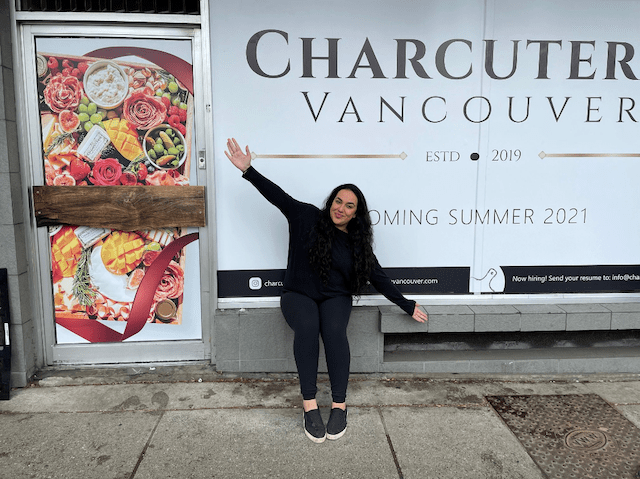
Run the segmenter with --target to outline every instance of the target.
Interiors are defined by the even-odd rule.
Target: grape
[[[85,105],[85,106],[89,104],[90,102],[88,98],[89,97],[83,96],[81,99],[81,104]]]
[[[95,114],[91,114],[90,119],[91,122],[95,124],[97,124],[101,122],[102,120],[102,115],[101,115],[97,113],[93,113]]]
[[[94,125],[91,121],[88,121],[84,123],[84,129],[88,132]]]
[[[177,93],[179,88],[176,82],[175,81],[171,81],[168,85],[168,90],[172,93]]]
[[[78,118],[81,123],[84,123],[90,120],[90,116],[85,112],[82,112],[78,114]]]
[[[82,103],[80,103],[78,107],[78,112],[81,113],[86,113],[88,110],[88,108],[86,104]],[[85,96],[84,98],[86,98]]]
[[[94,103],[92,102],[88,104],[88,107],[87,112],[91,115],[95,114],[97,111],[97,105]]]

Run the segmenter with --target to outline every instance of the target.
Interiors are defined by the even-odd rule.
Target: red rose
[[[138,129],[149,129],[159,125],[164,121],[167,109],[165,105],[160,99],[155,96],[149,95],[142,91],[136,91],[129,96],[124,102],[123,109],[123,116]]]
[[[118,160],[111,158],[106,158],[104,159],[99,159],[94,165],[92,174],[93,178],[92,182],[95,185],[120,185],[120,178],[122,174],[122,167]]]
[[[167,267],[156,291],[154,297],[154,303],[169,298],[177,298],[183,293],[184,279],[184,273],[179,264],[172,260]]]
[[[44,90],[44,98],[46,103],[54,112],[59,113],[64,110],[68,110],[75,111],[78,106],[83,95],[83,90],[82,83],[74,76],[58,73],[52,78]]]

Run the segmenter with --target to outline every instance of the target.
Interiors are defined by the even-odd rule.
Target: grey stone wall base
[[[287,324],[279,308],[235,310],[220,310],[216,312],[215,333],[216,368],[220,371],[229,372],[297,372],[293,351],[293,333]],[[352,312],[347,332],[350,342],[352,372],[373,372],[377,371],[384,338],[379,332],[379,313],[376,307],[357,307]],[[322,341],[320,341],[320,351],[319,372],[326,372],[326,361]]]
[[[640,352],[633,349],[595,348],[584,350],[569,348],[562,350],[515,350],[464,352],[449,351],[384,353],[384,334],[411,333],[535,331],[559,331],[640,329],[640,303],[604,303],[597,304],[459,305],[425,306],[430,320],[426,323],[415,322],[397,306],[354,307],[348,329],[351,351],[351,371],[365,373],[507,373],[528,374],[597,373],[632,373],[640,371]],[[296,372],[293,354],[293,334],[278,308],[263,309],[217,310],[215,317],[215,333],[216,369],[227,372]],[[326,372],[326,363],[321,342],[320,372]]]

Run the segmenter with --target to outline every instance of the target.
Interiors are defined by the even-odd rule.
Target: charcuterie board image
[[[90,188],[94,186],[186,186],[190,184],[191,148],[193,125],[193,94],[170,70],[151,63],[138,63],[86,56],[74,56],[49,52],[38,52],[36,59],[45,185]],[[128,231],[80,226],[50,227],[52,281],[56,319],[74,319],[127,321],[139,286],[147,270],[166,246],[184,234],[180,228]],[[148,323],[180,324],[182,320],[185,254],[182,249],[169,262],[157,285],[147,319]]]

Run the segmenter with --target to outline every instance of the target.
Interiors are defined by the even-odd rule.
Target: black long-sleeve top
[[[250,166],[242,176],[253,184],[264,197],[281,211],[288,220],[289,228],[289,237],[288,262],[284,280],[284,291],[296,292],[307,296],[317,301],[333,297],[352,294],[350,287],[353,271],[351,250],[349,244],[348,234],[338,229],[332,243],[332,263],[327,284],[323,284],[319,276],[310,264],[309,251],[311,234],[319,218],[320,211],[316,206],[296,200]],[[369,279],[375,289],[410,315],[414,312],[415,302],[404,297],[382,269],[375,256],[375,263]]]

